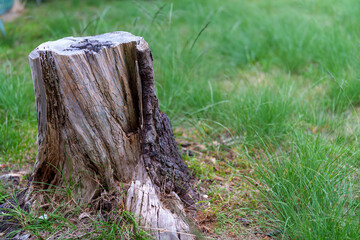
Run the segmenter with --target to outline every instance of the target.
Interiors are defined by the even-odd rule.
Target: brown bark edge
[[[195,192],[190,186],[190,173],[179,152],[174,137],[170,121],[167,115],[159,110],[158,100],[155,94],[152,59],[152,55],[149,48],[142,49],[138,46],[137,51],[137,57],[139,65],[142,88],[143,114],[144,120],[144,126],[142,130],[142,152],[145,166],[153,183],[167,192],[173,191],[178,194],[182,201],[188,206],[193,206],[198,198]]]

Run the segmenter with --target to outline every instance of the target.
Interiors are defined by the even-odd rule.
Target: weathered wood
[[[96,36],[80,38],[67,38],[42,44],[29,55],[35,90],[38,124],[38,152],[28,199],[34,201],[42,201],[42,195],[32,194],[37,189],[49,189],[60,187],[73,186],[74,196],[83,203],[88,203],[100,196],[103,191],[120,190],[125,186],[127,193],[125,201],[126,208],[141,218],[140,223],[149,228],[157,239],[194,239],[189,232],[189,226],[184,217],[183,205],[192,206],[196,200],[196,196],[189,183],[190,179],[189,171],[179,154],[168,117],[160,111],[155,93],[151,52],[145,40],[125,32],[116,32]],[[161,199],[161,193],[171,195],[170,204],[165,204]]]

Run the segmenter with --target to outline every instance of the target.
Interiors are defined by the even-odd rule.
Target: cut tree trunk
[[[44,201],[42,194],[35,194],[35,190],[44,189],[71,188],[77,201],[86,204],[91,202],[105,192],[114,191],[126,191],[125,208],[140,218],[140,224],[150,229],[157,239],[193,239],[189,225],[184,214],[184,205],[188,207],[193,206],[197,199],[196,194],[191,188],[189,171],[178,151],[169,119],[159,108],[154,86],[152,55],[147,43],[141,38],[126,32],[115,32],[96,36],[75,38],[71,37],[42,44],[29,55],[35,90],[38,122],[38,149],[28,201]],[[163,196],[172,196],[165,200]]]

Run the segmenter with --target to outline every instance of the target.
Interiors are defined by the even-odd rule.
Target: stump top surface
[[[63,55],[72,55],[77,54],[83,52],[89,52],[96,53],[100,52],[102,48],[107,47],[116,46],[124,43],[135,42],[139,44],[143,37],[139,37],[127,32],[118,31],[120,32],[115,32],[92,36],[82,37],[68,37],[64,38],[54,41],[50,41],[40,44],[35,50],[30,53],[29,58],[35,58],[38,56],[37,52],[42,51],[52,51],[58,54]]]

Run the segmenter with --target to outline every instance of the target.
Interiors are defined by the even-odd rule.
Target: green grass
[[[121,30],[143,36],[150,45],[153,52],[157,94],[159,98],[161,109],[168,114],[175,129],[185,129],[187,136],[177,135],[177,139],[195,142],[200,146],[197,156],[185,158],[193,172],[199,179],[199,186],[207,189],[210,206],[205,215],[214,220],[217,234],[239,235],[255,229],[239,224],[238,217],[253,218],[253,226],[259,231],[281,230],[280,239],[356,239],[359,234],[358,181],[359,154],[360,54],[360,33],[358,26],[360,19],[360,2],[356,0],[266,0],[245,0],[121,1],[70,0],[66,1],[47,1],[39,6],[29,1],[27,10],[19,19],[6,24],[7,36],[0,39],[0,162],[19,168],[35,160],[36,116],[31,76],[27,56],[40,43],[68,36],[83,36]],[[255,187],[240,180],[233,182],[234,175],[261,182]],[[210,181],[219,175],[232,186],[223,190],[221,181]],[[232,193],[252,192],[237,201]],[[258,186],[261,194],[255,192]]]
[[[0,161],[5,162],[9,161],[15,164],[21,163],[24,161],[25,155],[29,148],[34,148],[34,136],[36,124],[36,115],[34,103],[34,98],[32,82],[28,78],[29,73],[18,76],[12,74],[12,68],[10,64],[5,64],[0,72],[0,154]]]
[[[40,210],[36,211],[25,211],[15,203],[13,208],[8,210],[1,215],[5,217],[10,217],[21,225],[21,228],[10,233],[6,236],[10,239],[20,232],[25,231],[40,239],[46,239],[50,238],[59,239],[89,239],[93,240],[108,239],[125,239],[148,240],[153,239],[148,233],[138,226],[137,222],[132,213],[118,209],[113,209],[112,213],[107,212],[105,216],[103,212],[91,212],[87,209],[79,206],[74,206],[68,202],[63,202],[57,203],[54,201],[49,201],[51,211],[44,211]]]
[[[358,151],[345,147],[341,139],[329,140],[324,140],[322,135],[315,136],[296,131],[288,145],[288,150],[281,151],[276,154],[268,151],[255,161],[255,170],[264,185],[260,188],[266,200],[265,204],[271,213],[269,217],[276,223],[284,234],[284,238],[295,239],[357,239],[360,230],[358,212],[359,202],[358,197],[357,174],[356,159],[358,159]]]

